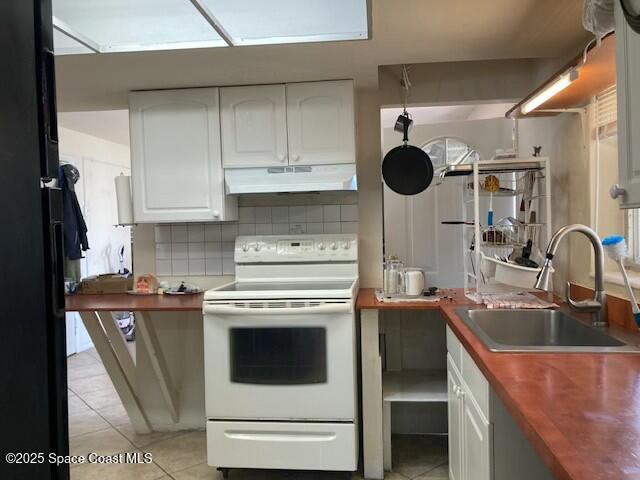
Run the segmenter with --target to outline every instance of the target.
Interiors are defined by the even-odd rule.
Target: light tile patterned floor
[[[173,433],[156,432],[146,435],[136,434],[95,350],[89,350],[68,358],[70,454],[83,455],[93,452],[106,455],[127,452],[147,452],[152,454],[154,462],[147,464],[88,464],[71,467],[71,480],[222,480],[222,475],[206,463],[206,444],[204,431]],[[392,438],[394,471],[386,473],[385,480],[443,480],[448,478],[446,437],[397,435]],[[349,476],[340,473],[283,471],[230,470],[229,480],[343,480]],[[352,480],[363,480],[363,476],[357,473],[352,476]]]

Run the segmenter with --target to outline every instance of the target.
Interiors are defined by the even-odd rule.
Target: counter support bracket
[[[132,423],[134,430],[138,433],[143,434],[152,432],[151,426],[134,391],[133,384],[133,378],[128,376],[127,369],[131,370],[131,365],[124,366],[121,360],[116,352],[128,351],[124,339],[118,328],[117,335],[112,334],[117,327],[112,317],[101,322],[101,318],[96,311],[80,311],[80,316],[95,347]],[[133,364],[132,360],[129,354],[129,361]],[[113,329],[109,324],[113,324]]]
[[[135,311],[136,327],[147,347],[149,357],[164,399],[170,414],[175,424],[179,421],[179,413],[177,395],[171,379],[165,358],[162,354],[162,350],[157,336],[155,328],[147,315],[141,311]]]
[[[131,354],[126,344],[126,340],[122,332],[113,316],[112,312],[95,312],[100,321],[114,352],[127,379],[131,385],[135,385],[135,365]]]

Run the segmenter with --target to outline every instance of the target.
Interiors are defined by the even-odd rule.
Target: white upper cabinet
[[[257,167],[280,166],[288,164],[285,89],[285,85],[261,85],[220,88],[223,167]]]
[[[237,218],[237,205],[234,198],[225,197],[223,172],[221,163],[218,92],[217,88],[133,92],[130,96],[130,116],[132,171],[132,185],[135,222],[172,222],[229,220]]]
[[[621,9],[620,2],[615,2],[616,30],[616,38],[617,90],[619,177],[620,186],[625,190],[625,194],[618,197],[622,208],[640,208],[640,134],[640,91],[637,87],[640,83],[640,33],[635,32],[628,24]],[[625,0],[629,8],[640,14],[640,0]]]
[[[355,163],[355,142],[354,99],[353,82],[349,80],[339,81],[296,83],[286,85],[287,123],[289,150],[289,165],[335,164]]]

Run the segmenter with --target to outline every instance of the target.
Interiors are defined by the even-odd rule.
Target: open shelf
[[[505,160],[490,160],[477,162],[480,175],[492,173],[494,174],[516,172],[533,171],[538,171],[544,169],[544,162],[534,157],[535,158],[523,159],[516,158]],[[451,165],[444,167],[442,175],[446,177],[453,176],[461,176],[473,174],[474,163],[468,163],[470,164]]]
[[[414,370],[408,370],[387,372],[383,372],[383,401],[388,402],[448,402],[446,370],[426,370],[416,369]]]

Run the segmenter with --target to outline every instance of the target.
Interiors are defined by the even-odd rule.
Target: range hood
[[[325,191],[357,191],[356,168],[355,164],[293,166],[258,168],[235,168],[225,169],[226,193],[231,194],[266,193],[304,192]]]

